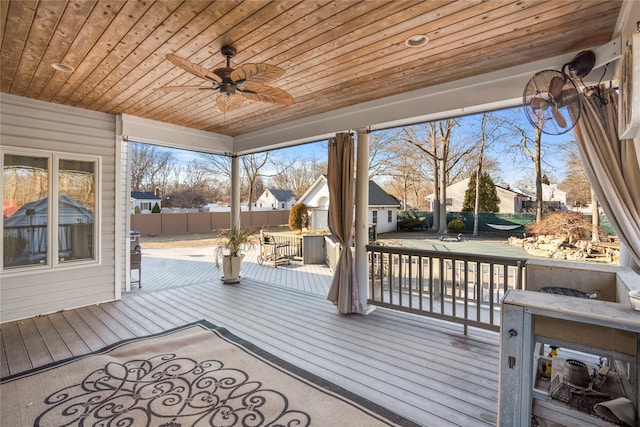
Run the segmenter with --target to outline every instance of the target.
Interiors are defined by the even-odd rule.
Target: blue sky
[[[514,186],[522,181],[533,183],[534,176],[533,163],[530,159],[519,155],[520,160],[516,161],[513,148],[508,147],[513,143],[513,138],[507,144],[497,145],[488,150],[487,154],[497,160],[500,168],[499,174],[502,179],[498,183],[504,183]],[[564,151],[559,148],[574,140],[573,130],[558,136],[543,134],[542,138],[543,154],[543,172],[547,173],[552,182],[559,182],[563,180],[566,172],[564,164]],[[327,155],[327,147],[326,140],[283,149],[275,150],[274,154],[288,158],[296,158],[300,160],[309,160],[315,157],[319,161],[326,161]],[[520,110],[513,113],[523,129],[530,129],[532,136],[534,129]],[[183,162],[190,162],[196,154],[184,151],[177,150],[175,154],[176,158]],[[461,118],[463,124],[472,124],[480,119],[481,115],[474,115]]]

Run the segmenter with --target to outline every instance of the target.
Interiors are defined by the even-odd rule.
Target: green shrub
[[[419,218],[405,218],[399,221],[398,222],[398,228],[401,230],[411,231],[418,227],[420,227],[422,223],[423,219]]]
[[[151,212],[154,213],[160,213],[161,211],[161,210],[158,203],[156,202]]]
[[[135,214],[140,214],[141,212],[141,210],[139,206],[135,206],[134,211]]]
[[[307,207],[302,203],[296,203],[291,209],[289,214],[288,225],[291,230],[301,230],[309,225],[308,211]]]
[[[457,233],[462,232],[465,228],[465,224],[462,220],[458,219],[454,219],[447,224],[447,227],[450,232],[453,232]]]

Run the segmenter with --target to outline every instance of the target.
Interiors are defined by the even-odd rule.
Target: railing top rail
[[[444,259],[453,259],[463,261],[467,261],[508,265],[518,265],[518,261],[522,264],[526,264],[527,260],[526,258],[477,254],[458,252],[418,249],[411,248],[369,244],[366,247],[368,251],[401,255],[428,257]]]

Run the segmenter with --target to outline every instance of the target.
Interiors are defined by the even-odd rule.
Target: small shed
[[[369,183],[369,198],[368,219],[369,225],[375,225],[376,229],[376,233],[383,233],[397,230],[397,213],[400,203],[393,197],[387,193],[379,186],[375,182],[370,180]],[[300,198],[298,202],[302,202],[307,206],[309,213],[309,227],[313,230],[328,230],[328,220],[329,198],[328,184],[326,175],[321,175],[305,192]]]

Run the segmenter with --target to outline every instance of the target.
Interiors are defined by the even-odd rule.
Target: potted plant
[[[221,280],[225,283],[238,283],[240,279],[241,262],[245,255],[245,251],[255,246],[252,236],[257,231],[250,229],[245,229],[240,228],[236,229],[223,230],[219,233],[223,243],[216,248],[216,268],[218,272],[222,263],[223,276]]]

